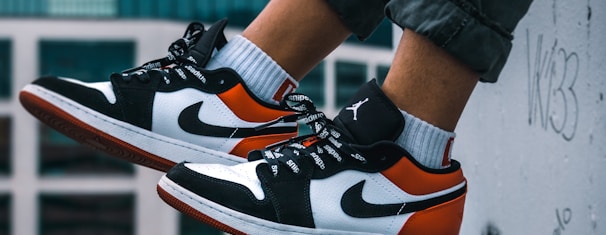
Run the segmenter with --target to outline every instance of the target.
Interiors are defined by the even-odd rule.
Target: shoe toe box
[[[120,118],[120,113],[116,103],[116,97],[110,82],[103,82],[87,83],[75,79],[52,76],[46,76],[38,79],[33,82],[32,85],[40,87],[47,91],[53,92],[56,99],[65,101],[66,100],[72,101],[86,107],[115,118]]]
[[[251,162],[232,166],[228,166],[217,164],[208,164],[182,163],[176,166],[167,173],[167,177],[176,182],[186,184],[182,186],[189,185],[198,185],[190,190],[197,190],[194,188],[202,187],[202,185],[211,185],[220,184],[242,189],[246,194],[250,194],[257,200],[263,200],[265,197],[261,184],[256,174],[256,167],[261,162]]]

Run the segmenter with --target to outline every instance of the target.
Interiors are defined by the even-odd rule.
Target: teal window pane
[[[179,4],[173,4],[172,9],[175,11],[168,18],[179,19],[186,21],[190,21],[194,20],[206,22],[213,22],[223,18],[229,18],[229,27],[246,27],[261,11],[269,0],[251,0],[247,1],[233,0],[214,0],[208,1],[188,0],[186,1],[180,1]],[[128,11],[120,8],[121,15],[124,15]],[[121,3],[121,8],[127,7],[132,8]],[[167,16],[160,15],[159,18],[167,18]]]
[[[0,16],[35,16],[40,15],[46,10],[47,6],[47,1],[39,0],[2,0],[0,3]]]
[[[0,175],[6,175],[10,174],[11,144],[11,119],[6,117],[0,117]]]
[[[296,91],[297,93],[301,93],[306,95],[311,98],[314,103],[317,107],[322,107],[325,103],[324,91],[325,89],[324,83],[325,79],[324,76],[325,66],[324,62],[322,62],[308,73],[299,84],[299,86]]]
[[[194,1],[192,9],[194,9],[195,19],[200,21],[213,22],[212,18],[213,19],[219,18],[215,14],[214,9],[215,1]]]
[[[134,59],[134,43],[129,41],[40,41],[40,73],[71,77],[88,82],[105,81],[110,73],[132,67]],[[40,125],[39,146],[39,174],[44,175],[87,174],[124,174],[131,175],[135,172],[132,164],[112,156],[108,156],[76,142],[44,125]]]
[[[11,64],[12,66],[11,59],[11,53],[12,49],[10,40],[0,40],[0,99],[6,98],[10,98],[11,94]]]
[[[55,18],[126,18],[165,19],[181,20],[186,22],[195,21],[213,22],[226,17],[230,18],[230,27],[245,27],[256,17],[270,0],[181,0],[177,1],[165,0],[0,0],[0,15],[5,16],[39,16]]]
[[[55,75],[75,78],[79,80],[90,82],[99,81],[107,81],[110,74],[114,72],[118,72],[134,66],[135,56],[135,43],[132,41],[62,41],[44,40],[40,42],[39,60],[40,58],[40,75]]]
[[[194,20],[195,12],[194,13],[195,6],[194,8],[196,2],[201,2],[198,0],[186,0],[184,1],[179,1],[179,3],[178,4],[174,4],[176,8],[176,10],[175,14],[176,18],[186,21],[190,21]]]
[[[10,195],[6,194],[0,194],[0,235],[6,235],[10,234],[11,226],[11,209],[10,211],[11,205],[11,199]]]
[[[256,0],[258,1],[233,1],[229,8],[228,17],[231,23],[236,26],[245,27],[252,22],[261,11],[264,7],[267,1],[263,0],[262,1]]]
[[[380,65],[376,67],[376,78],[379,85],[382,85],[385,79],[390,68],[389,66]]]
[[[117,15],[117,0],[55,0],[53,1],[48,1],[47,6],[47,14],[51,16],[66,17],[112,17]]]
[[[215,229],[212,227],[204,223],[198,221],[184,214],[180,214],[180,223],[179,225],[180,235],[220,235],[224,233],[219,230]]]
[[[134,234],[135,229],[134,200],[134,195],[130,194],[107,194],[101,195],[81,194],[43,194],[39,196],[39,234],[44,235],[67,234],[100,234],[129,235]]]
[[[170,0],[158,0],[156,6],[157,6],[158,14],[158,18],[175,18],[175,10],[177,6],[175,6],[181,4],[181,2],[178,2]]]
[[[110,175],[134,175],[134,166],[126,161],[103,153],[87,146],[82,145],[46,125],[40,124],[39,129],[39,153],[40,151],[38,171],[40,175],[47,176],[82,175],[97,175],[101,174]]]
[[[344,106],[347,104],[358,89],[358,88],[366,82],[367,66],[364,64],[360,63],[337,61],[336,64],[336,104],[339,108]]]
[[[138,14],[138,9],[136,6],[136,0],[131,0],[125,1],[127,0],[121,0],[123,1],[118,1],[118,6],[117,4],[118,10],[118,16],[124,18],[133,18],[137,16]]]

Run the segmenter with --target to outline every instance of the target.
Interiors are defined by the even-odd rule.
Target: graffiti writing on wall
[[[579,106],[575,86],[579,71],[580,63],[578,54],[574,51],[570,51],[560,45],[557,38],[551,43],[543,38],[543,34],[537,34],[534,52],[531,48],[531,38],[529,30],[526,30],[527,41],[528,75],[528,121],[530,126],[538,126],[547,131],[552,131],[559,135],[566,141],[571,141],[575,136],[578,123]]]
[[[557,227],[553,230],[553,235],[559,235],[561,234],[566,230],[566,226],[571,222],[572,218],[572,211],[570,208],[566,208],[562,210],[557,209],[555,210],[557,222],[558,223]]]

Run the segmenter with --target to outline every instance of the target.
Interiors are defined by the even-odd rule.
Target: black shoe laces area
[[[292,138],[269,146],[264,150],[258,150],[249,154],[249,161],[257,160],[263,158],[268,162],[274,176],[278,176],[279,170],[283,165],[296,174],[300,174],[302,170],[299,163],[306,158],[311,158],[317,167],[322,170],[326,169],[326,165],[324,161],[327,159],[333,159],[340,163],[346,158],[351,158],[365,164],[367,161],[364,157],[349,145],[350,141],[344,135],[324,113],[317,110],[310,98],[304,95],[297,93],[292,93],[285,96],[280,105],[286,109],[295,112],[295,114],[285,116],[274,121],[257,127],[257,129],[261,129],[279,122],[291,122],[299,120],[307,124],[312,129],[312,134]]]
[[[202,24],[194,22],[189,25],[182,37],[171,44],[168,49],[168,55],[165,57],[147,62],[140,66],[125,70],[120,73],[114,73],[110,75],[111,78],[116,79],[121,79],[127,82],[136,79],[144,83],[149,82],[154,77],[159,77],[163,79],[166,84],[170,84],[172,75],[179,77],[184,80],[187,79],[186,72],[191,73],[203,82],[205,82],[204,76],[196,68],[197,62],[193,57],[189,55],[190,50],[194,47],[197,41],[201,38],[205,31],[204,27]]]

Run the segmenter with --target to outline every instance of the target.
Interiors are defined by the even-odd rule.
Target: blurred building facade
[[[235,1],[231,0],[0,0],[0,235],[7,234],[217,234],[220,233],[186,217],[165,205],[157,196],[154,186],[162,173],[133,165],[82,146],[37,121],[19,105],[18,91],[39,76],[49,74],[77,78],[84,81],[106,81],[110,73],[125,69],[165,55],[169,44],[180,37],[190,21],[201,21],[207,23],[226,17],[230,20],[226,34],[230,37],[240,32],[263,8],[267,0]],[[362,44],[353,37],[331,54],[307,76],[298,91],[308,94],[329,116],[334,116],[361,84],[373,78],[383,79],[387,72],[392,58],[392,39],[391,26],[386,20],[369,40]]]

